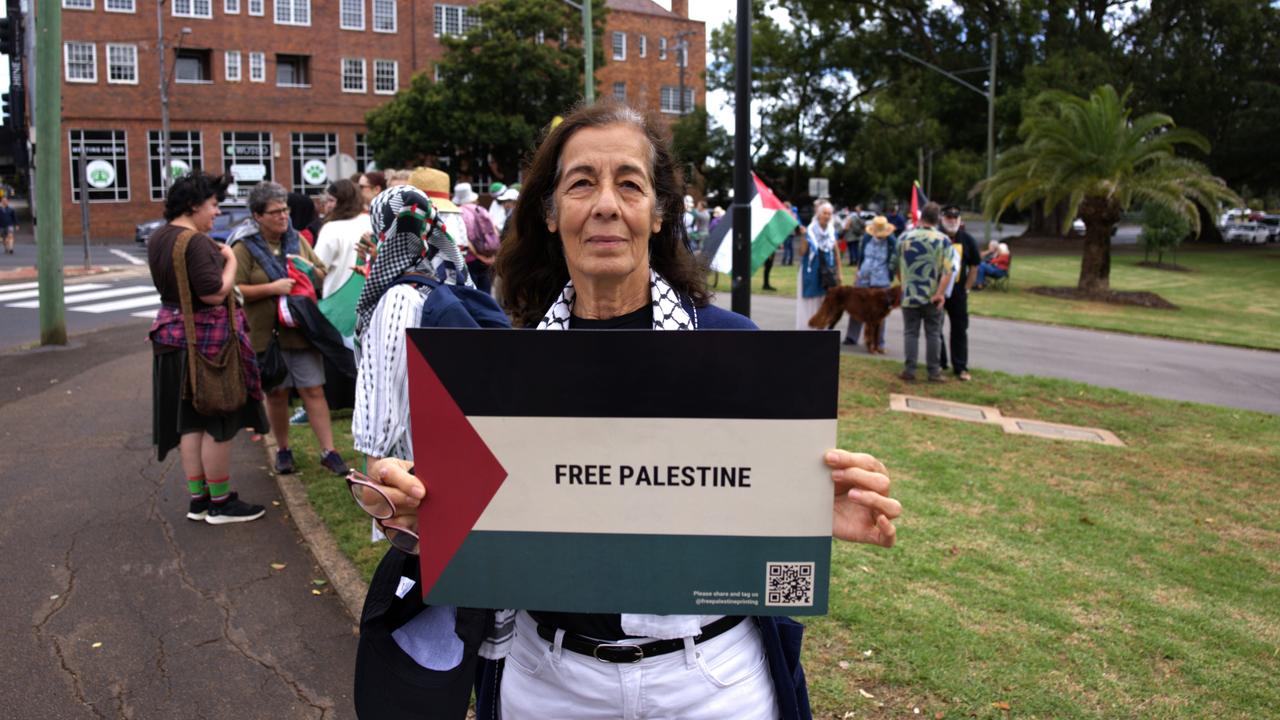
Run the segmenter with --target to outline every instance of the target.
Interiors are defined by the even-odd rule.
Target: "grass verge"
[[[816,717],[822,718],[1166,718],[1264,717],[1280,714],[1280,547],[1280,417],[1162,400],[1062,381],[976,371],[974,383],[906,386],[893,378],[898,364],[849,355],[841,359],[840,446],[872,452],[887,463],[904,510],[896,549],[835,545],[830,615],[807,620],[805,660]],[[1119,448],[1005,435],[1000,428],[886,411],[889,393],[903,391],[998,407],[1007,415],[1102,427],[1115,431],[1129,447]],[[299,466],[315,507],[368,578],[380,549],[368,547],[368,522],[346,497],[340,481],[317,468],[313,438],[305,430],[295,435]],[[348,421],[339,420],[340,447],[349,449]]]
[[[971,294],[970,313],[986,316],[1280,351],[1280,250],[1270,247],[1224,250],[1196,250],[1178,253],[1178,264],[1190,268],[1193,272],[1176,272],[1139,266],[1143,255],[1127,248],[1112,251],[1111,287],[1117,290],[1155,292],[1181,308],[1174,311],[1055,299],[1025,291],[1036,286],[1075,286],[1081,261],[1078,255],[1015,255],[1010,292],[988,291]],[[762,288],[762,270],[752,278],[753,294],[795,298],[797,269],[776,264],[769,283],[778,290],[766,293]],[[729,276],[719,276],[719,290],[729,292]],[[844,267],[846,282],[852,282],[851,268]]]

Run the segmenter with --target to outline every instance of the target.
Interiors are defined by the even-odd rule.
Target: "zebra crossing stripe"
[[[69,308],[76,311],[97,314],[129,309],[146,307],[160,304],[160,296],[154,293],[146,296],[129,298],[84,306]]]
[[[159,308],[155,308],[153,309],[131,313],[131,317],[135,317],[154,320],[158,312]]]
[[[92,292],[72,294],[65,297],[64,302],[67,306],[98,300],[102,300],[117,297],[147,293],[159,297],[152,286],[131,286],[133,287],[114,288]],[[7,307],[32,308],[38,308],[38,301],[27,301],[29,302],[11,303]],[[77,310],[82,308],[72,308]]]
[[[6,302],[14,300],[24,300],[38,297],[39,293],[39,289],[32,289],[20,291],[0,293],[0,302]],[[64,298],[68,298],[71,294],[91,290],[95,290],[110,287],[108,284],[94,283],[86,283],[77,285],[68,285],[64,287]],[[30,307],[36,307],[34,304]]]
[[[32,282],[8,284],[0,285],[0,290],[7,291],[14,291],[38,288],[39,284],[37,280]]]

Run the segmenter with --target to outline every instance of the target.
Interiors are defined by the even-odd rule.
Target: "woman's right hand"
[[[270,283],[273,295],[289,295],[296,282],[293,278],[282,278]]]
[[[386,524],[400,527],[416,532],[418,507],[426,493],[425,486],[420,479],[411,474],[409,470],[414,466],[414,462],[395,458],[383,458],[370,465],[368,475],[381,485],[395,507],[395,513],[393,517],[384,521]]]

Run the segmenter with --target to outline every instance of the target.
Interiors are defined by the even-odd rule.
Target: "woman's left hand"
[[[896,529],[892,521],[901,515],[901,504],[890,497],[890,480],[884,465],[871,455],[834,449],[827,452],[824,459],[831,471],[835,494],[832,536],[842,540],[892,547],[896,539]]]

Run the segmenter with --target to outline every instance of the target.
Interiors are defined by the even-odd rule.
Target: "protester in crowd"
[[[321,448],[321,465],[335,474],[345,475],[348,469],[334,446],[329,407],[324,394],[325,372],[322,356],[299,328],[279,322],[280,299],[291,294],[297,281],[289,275],[289,267],[297,257],[323,282],[325,270],[312,248],[288,223],[287,191],[279,184],[269,181],[256,184],[247,201],[258,230],[239,239],[234,248],[237,265],[235,281],[244,298],[253,349],[257,354],[265,353],[274,336],[288,371],[281,385],[267,392],[266,405],[272,434],[278,446],[275,467],[276,473],[289,474],[296,470],[289,442],[289,389],[295,389],[302,400],[310,426]]]
[[[317,257],[325,273],[322,283],[323,296],[332,296],[352,277],[357,263],[357,247],[362,237],[370,234],[369,216],[364,212],[362,197],[358,187],[351,180],[343,179],[330,184],[328,192],[334,199],[334,206],[320,232],[314,248]]]
[[[390,187],[401,184],[409,184],[412,174],[412,170],[404,169],[389,169],[384,172],[384,177],[387,184],[386,187]]]
[[[828,289],[836,284],[843,284],[841,266],[836,247],[838,229],[833,218],[833,208],[830,202],[820,201],[815,214],[804,235],[799,241],[799,267],[797,285],[796,321],[795,328],[799,330],[809,329],[808,321],[817,312]]]
[[[6,254],[13,254],[15,241],[14,235],[18,228],[18,223],[15,211],[10,205],[8,194],[0,194],[0,234],[3,238],[4,249]]]
[[[365,211],[367,211],[372,198],[381,192],[387,187],[388,181],[383,172],[377,171],[368,171],[357,177],[357,184],[362,196],[362,200]]]
[[[461,208],[451,200],[450,188],[448,175],[442,171],[434,168],[418,167],[412,171],[408,183],[419,190],[429,198],[439,215],[439,219],[444,223],[447,233],[464,253],[469,252],[470,248],[466,224],[463,217]]]
[[[491,210],[490,215],[495,227],[498,231],[500,238],[505,229],[507,220],[514,211],[519,195],[519,191],[513,187],[507,187],[497,195],[493,207],[498,209],[501,213],[495,213]]]
[[[953,204],[942,209],[941,229],[949,238],[959,258],[957,265],[958,275],[944,306],[950,325],[950,365],[956,377],[963,382],[972,380],[968,368],[968,344],[967,331],[969,322],[968,305],[968,291],[974,286],[981,260],[976,240],[964,228],[961,209]],[[940,352],[940,364],[943,370],[948,368],[947,344],[943,342]]]
[[[709,233],[711,214],[707,207],[705,200],[698,200],[695,205],[694,214],[694,230],[691,236],[691,244],[693,252],[697,253],[706,239]]]
[[[722,207],[717,205],[712,208],[711,213],[711,219],[708,228],[708,235],[722,219],[727,212]]]
[[[985,281],[987,277],[998,278],[1007,277],[1011,259],[1009,245],[992,240],[988,247],[988,251],[983,256],[983,260],[978,267],[975,279],[974,289],[981,290],[985,288]]]
[[[951,272],[951,246],[947,237],[934,228],[940,221],[940,208],[937,203],[929,202],[922,209],[917,227],[900,237],[893,263],[894,272],[903,288],[902,313],[904,324],[905,365],[900,378],[908,382],[915,381],[918,353],[918,342],[921,325],[925,327],[926,359],[929,382],[944,382],[940,362],[940,349],[946,276]]]
[[[864,233],[851,249],[856,264],[855,287],[886,288],[891,286],[893,282],[892,259],[896,256],[897,242],[893,227],[884,216],[876,216],[871,222],[863,225]],[[860,341],[863,324],[850,314],[844,344],[857,345]],[[882,323],[879,336],[879,347],[885,347],[885,327],[888,323]]]
[[[495,181],[490,184],[488,190],[490,201],[486,209],[495,227],[500,234],[505,223],[506,210],[499,199],[499,197],[508,187],[503,183]]]
[[[858,247],[864,237],[866,222],[862,216],[862,205],[855,205],[852,211],[850,211],[844,221],[843,227],[848,251],[848,261],[851,266],[858,266]]]
[[[471,184],[463,182],[454,187],[453,203],[459,207],[465,224],[468,247],[466,258],[469,273],[477,289],[488,294],[491,290],[490,267],[495,261],[500,241],[500,237],[487,211],[478,203],[479,197],[473,190]]]
[[[504,304],[516,325],[547,330],[593,328],[679,330],[755,327],[750,320],[710,304],[703,270],[688,249],[683,235],[681,194],[678,167],[658,123],[610,100],[569,113],[535,152],[509,240],[503,246],[497,266]],[[791,620],[770,616],[742,620],[677,616],[562,613],[545,607],[540,611],[498,611],[479,651],[485,658],[508,658],[496,687],[477,688],[477,717],[490,720],[499,705],[503,720],[560,717],[618,717],[620,698],[643,692],[646,717],[754,719],[808,717],[807,693],[798,660],[798,638],[784,641],[779,628],[794,628]],[[871,457],[836,450],[825,455],[837,488],[832,535],[847,540],[892,546],[900,504],[888,497],[889,480],[882,465]],[[385,659],[367,651],[363,632],[355,685],[358,709],[362,698],[387,698],[367,716],[385,718],[420,717],[422,706],[395,698],[423,698],[430,679],[410,683],[408,674],[393,671]],[[422,479],[409,473],[410,462],[387,458],[370,466],[394,504],[394,514],[383,525],[415,529],[419,502],[429,502]],[[623,640],[649,647],[659,639],[685,639],[696,648],[699,664],[687,664],[684,652],[657,652],[628,666],[632,672],[600,673],[601,660],[573,648]],[[743,669],[731,684],[708,681],[703,666],[725,669],[727,662]],[[433,463],[423,460],[418,476],[429,477]],[[591,237],[617,237],[621,241],[598,245]],[[552,673],[525,670],[555,663]],[[393,549],[382,563],[401,562]]]
[[[895,235],[901,237],[907,226],[907,219],[900,214],[900,208],[896,203],[890,206],[888,215],[886,216],[888,220],[895,228]]]
[[[153,346],[153,439],[161,462],[171,448],[178,447],[189,493],[188,519],[216,524],[244,522],[263,517],[264,507],[243,502],[230,490],[229,463],[231,441],[241,428],[250,428],[261,434],[267,427],[257,369],[243,310],[235,308],[235,332],[230,329],[226,299],[231,292],[239,264],[232,250],[208,237],[231,179],[197,172],[177,179],[166,194],[164,215],[168,223],[150,236],[147,249],[150,272],[162,303],[149,333]],[[248,401],[235,412],[218,416],[200,415],[188,396],[187,323],[194,330],[197,352],[215,358],[227,342],[237,343]],[[192,314],[183,310],[178,274],[174,266],[174,247],[183,235],[191,233],[184,255]]]
[[[296,230],[303,239],[314,245],[320,227],[322,223],[315,209],[315,204],[310,196],[296,192],[289,192],[287,199],[290,225]]]

